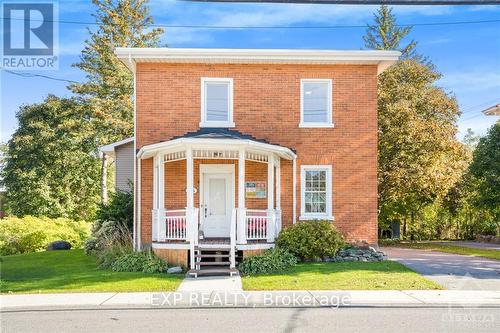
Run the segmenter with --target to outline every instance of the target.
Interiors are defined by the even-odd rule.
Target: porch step
[[[229,258],[230,256],[230,254],[199,254],[195,255],[195,258]]]
[[[198,246],[194,248],[196,249],[194,250],[205,251],[216,251],[227,252],[230,250],[230,246],[218,245],[219,244],[211,246],[209,245]]]
[[[193,269],[188,271],[187,274],[196,277],[199,275],[224,275],[228,274],[228,275],[232,276],[239,273],[237,269],[225,268],[211,268],[209,269]]]
[[[216,262],[218,261],[209,262],[199,261],[201,262],[196,262],[195,265],[200,266],[225,266],[230,264],[230,262],[228,261],[224,261]]]

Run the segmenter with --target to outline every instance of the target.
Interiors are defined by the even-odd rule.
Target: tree
[[[407,221],[410,228],[415,228],[415,222],[424,207],[445,196],[450,188],[457,182],[467,165],[467,150],[455,138],[457,131],[456,123],[459,113],[455,98],[434,84],[441,76],[430,63],[415,54],[416,41],[412,41],[403,47],[401,41],[411,33],[411,27],[398,27],[391,9],[382,5],[375,15],[375,25],[369,25],[364,40],[367,47],[382,50],[400,50],[404,58],[379,76],[378,103],[378,146],[379,168],[378,172],[380,223],[383,228],[392,220],[399,220],[403,222],[403,236],[407,232]]]
[[[410,58],[415,56],[415,50],[417,43],[412,39],[407,45],[403,46],[401,44],[402,40],[411,32],[412,26],[400,27],[396,25],[396,17],[392,12],[392,8],[382,4],[374,15],[375,25],[368,25],[366,34],[363,38],[365,42],[365,47],[377,50],[398,50],[402,52],[402,58]]]
[[[468,163],[468,152],[462,144],[455,139],[457,131],[456,123],[459,113],[456,100],[434,85],[441,75],[429,67],[414,60],[404,60],[382,73],[379,79],[378,109],[379,119],[378,123],[379,139],[378,144],[379,166],[379,204],[382,219],[398,219],[414,221],[422,207],[446,195],[448,191],[460,178]]]
[[[92,217],[97,207],[99,191],[99,161],[96,155],[96,144],[86,108],[73,99],[60,98],[50,95],[41,103],[22,106],[17,114],[19,125],[8,144],[4,168],[2,172],[3,183],[6,188],[7,211],[18,216],[30,215],[56,217],[66,217],[78,219],[88,219]]]
[[[103,145],[133,135],[133,107],[131,98],[133,91],[133,79],[131,74],[117,58],[114,53],[115,47],[157,47],[160,42],[160,36],[164,31],[160,28],[149,28],[153,21],[147,6],[147,0],[92,0],[93,4],[98,7],[94,16],[99,27],[94,33],[89,29],[90,36],[80,58],[80,62],[74,65],[86,73],[86,82],[69,85],[70,90],[79,96],[82,102],[89,106],[98,144]]]
[[[470,166],[470,171],[479,180],[478,189],[479,195],[476,201],[477,206],[490,210],[496,219],[497,223],[500,221],[500,122],[498,122],[490,128],[486,136],[481,138],[474,152],[473,160]]]

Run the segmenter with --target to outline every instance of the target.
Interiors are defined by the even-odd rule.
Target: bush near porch
[[[54,218],[26,216],[21,218],[10,216],[0,220],[0,255],[9,255],[33,252],[45,250],[48,244],[54,241],[59,240],[69,241],[74,249],[80,247],[90,234],[90,223],[83,221],[76,221],[65,218]]]
[[[314,220],[309,221],[301,221],[282,230],[276,241],[277,246],[286,250],[295,255],[303,261],[322,259],[326,257],[334,257],[338,250],[345,245],[341,235],[332,223],[328,221]]]

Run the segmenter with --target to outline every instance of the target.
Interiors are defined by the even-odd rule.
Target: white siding
[[[134,145],[133,141],[115,148],[115,189],[123,191],[130,191],[133,178],[133,173]]]

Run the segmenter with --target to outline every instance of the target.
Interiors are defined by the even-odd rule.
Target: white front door
[[[202,174],[203,178],[203,197],[201,211],[203,222],[203,231],[205,237],[230,237],[230,226],[231,214],[234,200],[233,197],[234,188],[233,183],[233,173],[213,173],[211,172]]]

